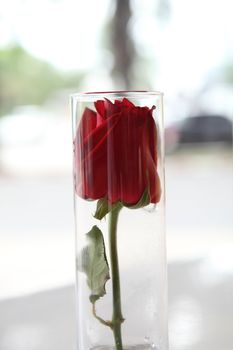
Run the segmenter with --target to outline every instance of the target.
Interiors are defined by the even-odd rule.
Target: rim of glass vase
[[[85,100],[96,99],[101,97],[105,97],[105,95],[106,95],[113,98],[125,97],[134,98],[144,98],[152,96],[158,96],[162,97],[164,95],[163,92],[159,91],[155,91],[137,90],[115,90],[117,91],[111,90],[113,91],[107,91],[87,92],[81,92],[75,93],[70,95],[71,99],[80,100]]]

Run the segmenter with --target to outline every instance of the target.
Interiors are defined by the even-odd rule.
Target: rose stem
[[[109,234],[110,256],[110,260],[112,276],[112,284],[113,304],[112,327],[114,335],[116,350],[123,350],[122,344],[121,329],[121,323],[124,321],[121,310],[121,302],[120,283],[119,266],[118,262],[117,241],[117,225],[118,217],[121,207],[122,206],[117,206],[111,210],[109,214]]]

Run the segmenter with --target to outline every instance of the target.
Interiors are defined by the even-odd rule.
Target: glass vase
[[[73,127],[74,159],[74,191],[75,205],[77,294],[77,350],[121,350],[131,349],[146,350],[151,349],[168,350],[167,331],[167,295],[164,197],[164,149],[162,93],[138,91],[79,93],[71,96]]]

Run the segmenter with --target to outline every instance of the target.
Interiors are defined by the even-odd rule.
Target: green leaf
[[[132,205],[126,204],[119,201],[113,204],[109,204],[108,200],[106,198],[102,198],[98,200],[97,204],[97,208],[95,213],[93,217],[99,220],[103,219],[109,212],[113,210],[117,207],[122,207],[124,206],[130,209],[138,209],[147,206],[149,203],[150,205],[150,197],[148,189],[145,189],[145,190],[142,196],[138,202],[136,204]]]
[[[108,263],[106,257],[104,241],[103,235],[101,231],[97,226],[93,226],[91,230],[87,234],[88,242],[88,246],[84,247],[79,257],[80,266],[78,264],[78,269],[86,274],[87,278],[87,284],[91,291],[90,300],[93,303],[106,294],[105,287],[106,282],[110,279],[109,268]]]
[[[130,209],[136,209],[141,208],[148,205],[150,202],[150,197],[148,189],[146,189],[143,194],[139,201],[134,205],[128,205],[124,204],[124,206]]]
[[[95,218],[100,220],[112,209],[111,204],[110,206],[106,198],[101,198],[103,199],[99,199],[97,203],[97,208],[94,216]]]
[[[104,217],[111,211],[116,209],[117,208],[122,208],[123,206],[122,202],[119,201],[113,204],[110,204],[107,200],[106,198],[101,198],[103,199],[99,199],[97,203],[97,207],[96,211],[94,215],[95,218],[100,220]]]

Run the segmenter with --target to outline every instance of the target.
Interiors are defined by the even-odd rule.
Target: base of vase
[[[122,349],[125,350],[158,350],[158,348],[153,344],[149,345],[151,344],[144,345],[146,344],[140,344],[142,345],[137,345],[127,346]],[[105,346],[100,346],[102,345],[91,348],[90,350],[115,350],[115,347]]]

